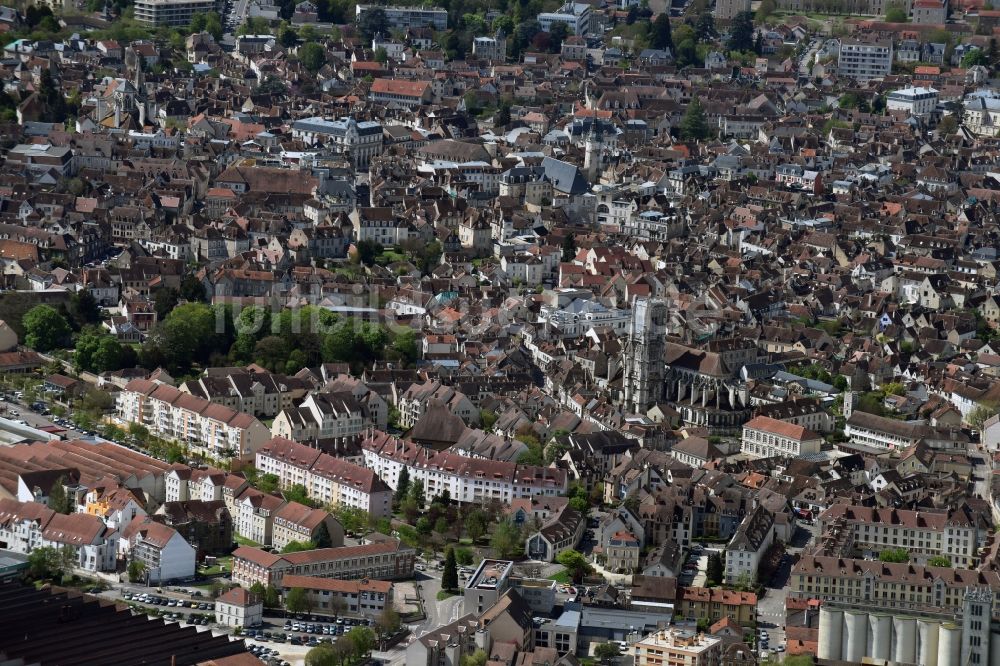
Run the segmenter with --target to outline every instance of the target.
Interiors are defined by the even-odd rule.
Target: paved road
[[[769,635],[769,647],[785,646],[785,602],[790,590],[790,574],[795,560],[806,546],[812,543],[819,532],[818,524],[809,525],[800,523],[793,536],[792,543],[786,546],[787,558],[775,572],[771,579],[765,583],[764,595],[758,599],[757,614],[758,627],[766,630]]]
[[[62,429],[65,427],[56,425],[48,418],[31,410],[25,403],[17,401],[6,401],[0,400],[0,415],[13,420],[22,420],[29,426],[35,428],[43,428],[54,427]],[[71,428],[67,428],[64,437],[74,439],[87,439],[88,437],[84,432]],[[11,409],[19,413],[16,415],[10,413]]]

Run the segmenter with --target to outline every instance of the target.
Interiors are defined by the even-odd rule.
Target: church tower
[[[624,387],[625,409],[635,413],[644,414],[654,405],[661,400],[664,387],[665,369],[665,340],[667,321],[667,303],[658,299],[638,298],[633,303],[632,318],[627,339],[623,349]]]

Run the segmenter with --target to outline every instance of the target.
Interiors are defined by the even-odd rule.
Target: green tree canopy
[[[894,2],[887,5],[885,16],[887,22],[894,23],[904,23],[909,21],[909,17],[903,4],[898,2]]]
[[[556,557],[556,561],[566,568],[574,582],[579,582],[588,574],[593,570],[591,566],[587,561],[584,555],[574,549],[568,549],[563,551]]]
[[[952,563],[948,557],[938,555],[940,556],[934,556],[928,559],[927,564],[928,566],[941,567],[951,567]]]
[[[298,48],[297,54],[304,67],[311,72],[316,73],[326,62],[326,51],[321,45],[315,42],[309,42]]]
[[[47,352],[63,346],[68,343],[71,332],[71,328],[65,317],[54,308],[48,305],[37,305],[30,310],[22,317],[22,323],[25,333],[25,345],[39,352]]]
[[[442,574],[441,585],[442,589],[447,590],[456,590],[458,587],[458,577],[456,556],[454,548],[450,547],[446,550],[445,566]]]
[[[65,478],[61,475],[52,483],[47,500],[47,506],[55,512],[63,514],[68,514],[72,513],[72,506],[66,492],[65,483]]]
[[[295,613],[300,613],[312,611],[312,604],[306,591],[302,588],[292,588],[286,593],[284,601],[285,608],[290,612]]]
[[[751,12],[747,11],[743,11],[738,13],[733,19],[730,28],[729,39],[727,43],[728,50],[743,52],[752,50],[754,43],[754,34],[753,16]]]
[[[909,561],[909,552],[904,548],[890,548],[880,552],[879,557],[879,561],[890,563],[905,563]]]
[[[707,139],[713,134],[706,120],[704,110],[698,97],[694,97],[689,104],[681,121],[680,126],[680,135],[683,140],[692,141],[699,141]]]
[[[669,49],[673,50],[674,46],[670,18],[668,12],[664,11],[658,15],[651,25],[650,32],[650,44],[652,48],[659,49]]]
[[[523,546],[521,530],[509,519],[505,519],[495,526],[491,539],[491,545],[496,556],[501,559],[512,559],[521,553]]]

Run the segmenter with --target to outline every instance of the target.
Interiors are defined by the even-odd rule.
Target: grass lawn
[[[548,576],[548,579],[553,580],[559,583],[564,584],[571,584],[571,577],[567,569],[563,569],[562,571],[558,572],[554,575]]]
[[[255,547],[260,547],[261,544],[246,538],[239,535],[234,535],[235,541],[241,545]]]
[[[204,575],[209,576],[220,574],[227,574],[232,572],[232,556],[225,556],[217,559],[215,564],[209,567],[200,567],[199,572]]]
[[[458,592],[454,592],[446,590],[440,590],[437,594],[437,600],[441,601],[454,596],[458,596]]]

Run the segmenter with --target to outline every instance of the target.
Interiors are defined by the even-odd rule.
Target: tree
[[[474,542],[478,540],[486,534],[487,526],[486,516],[483,511],[477,508],[470,511],[466,517],[464,523],[464,527],[467,535]]]
[[[993,403],[983,402],[985,403],[978,403],[967,418],[969,425],[974,429],[981,432],[985,421],[1000,411],[997,405]]]
[[[279,606],[279,598],[277,590],[274,586],[270,585],[265,587],[261,582],[257,581],[249,589],[250,593],[261,599],[265,607],[270,608],[275,608]]]
[[[497,524],[491,538],[491,545],[496,556],[501,559],[512,559],[520,553],[523,546],[520,529],[510,519],[506,519]]]
[[[880,562],[895,563],[905,563],[909,561],[909,552],[903,548],[891,548],[880,551],[879,558]]]
[[[753,17],[752,13],[748,11],[744,11],[738,13],[733,19],[730,28],[730,33],[727,45],[728,50],[733,51],[750,51],[753,47],[754,34]]]
[[[317,546],[311,541],[304,542],[293,540],[286,544],[282,550],[282,554],[314,550]]]
[[[356,252],[360,263],[367,266],[373,265],[376,257],[384,252],[384,247],[376,241],[365,239],[355,243]]]
[[[603,664],[609,663],[621,654],[619,644],[615,642],[605,642],[597,645],[594,650],[594,656]]]
[[[47,499],[47,506],[55,512],[67,515],[71,513],[72,506],[66,492],[65,483],[65,477],[59,476],[53,483]]]
[[[714,21],[714,16],[710,11],[705,11],[700,14],[694,26],[694,35],[697,42],[707,42],[712,40],[716,37],[717,33]]]
[[[456,556],[454,548],[449,547],[446,552],[445,565],[442,574],[441,585],[442,589],[451,591],[458,589],[458,578]]]
[[[339,655],[333,644],[323,642],[311,649],[306,653],[304,661],[305,666],[337,666],[341,663]]]
[[[88,289],[82,289],[71,296],[68,308],[69,313],[76,323],[77,326],[81,328],[89,324],[98,324],[101,320],[101,310],[99,305],[94,297]]]
[[[22,323],[25,333],[25,344],[36,351],[45,352],[61,347],[69,341],[71,330],[70,326],[65,317],[52,307],[48,305],[37,305],[30,310],[22,317]]]
[[[404,466],[401,470],[398,477],[397,486],[394,496],[394,500],[397,505],[401,504],[407,497],[410,485],[410,480],[408,468]]]
[[[382,64],[386,64],[388,61],[388,55],[387,51],[384,47],[380,46],[375,50],[374,55],[374,60]]]
[[[332,539],[327,524],[326,519],[319,524],[319,525],[313,538],[313,543],[315,544],[315,548],[329,548],[333,546]]]
[[[180,286],[180,296],[185,300],[191,302],[204,302],[207,300],[205,287],[202,281],[197,278],[194,274],[188,274],[183,279]]]
[[[653,49],[669,49],[672,51],[674,47],[672,33],[670,18],[668,12],[662,12],[657,17],[651,26],[651,31],[650,44]]]
[[[940,556],[935,556],[928,559],[927,564],[928,566],[941,567],[951,567],[952,565],[950,559],[947,557],[938,555]]]
[[[366,657],[375,646],[375,634],[368,626],[355,626],[344,636],[352,647],[355,657],[360,660]]]
[[[478,649],[471,654],[463,656],[460,662],[461,666],[485,666],[488,660],[488,655],[483,649]]]
[[[129,562],[127,569],[128,580],[132,583],[137,583],[144,582],[147,571],[145,564],[139,560],[134,559]]]
[[[424,490],[423,482],[421,479],[412,480],[408,493],[408,500],[415,504],[418,509],[422,509],[426,504],[426,498]]]
[[[496,127],[504,128],[511,123],[511,103],[506,100],[501,100],[494,116],[493,122]]]
[[[964,54],[961,59],[961,67],[967,69],[978,65],[988,66],[989,62],[986,54],[980,48],[973,48]]]
[[[886,22],[893,23],[903,23],[908,22],[909,17],[904,6],[900,3],[894,3],[887,5],[885,16]]]
[[[111,370],[116,370],[135,363],[135,353],[132,347],[123,347],[116,337],[101,329],[89,327],[78,336],[76,343],[73,360],[76,369],[99,373]]]
[[[51,70],[47,67],[42,69],[38,94],[42,107],[41,120],[45,122],[64,124],[67,119],[67,106],[66,99],[59,85],[54,81]]]
[[[284,603],[285,607],[289,612],[298,613],[309,612],[312,608],[312,603],[309,596],[303,588],[291,588],[285,596]]]
[[[369,514],[363,509],[342,504],[337,506],[334,511],[337,519],[341,524],[344,530],[351,533],[357,533],[366,528],[369,523]]]
[[[298,33],[286,23],[282,22],[278,32],[278,40],[281,45],[287,48],[294,46],[298,43],[299,37]]]
[[[716,585],[721,584],[725,576],[725,567],[723,557],[718,553],[711,553],[708,558],[706,573],[706,578]]]
[[[391,605],[387,604],[375,621],[375,627],[381,639],[384,639],[396,633],[401,628],[401,621],[398,614]]]
[[[562,262],[571,262],[575,259],[577,251],[577,247],[575,239],[575,234],[569,232],[564,238],[562,244]]]
[[[680,135],[682,139],[690,141],[699,141],[707,139],[712,133],[707,123],[702,105],[698,97],[694,97],[690,103],[680,123]]]
[[[266,493],[273,493],[279,489],[280,479],[276,474],[270,473],[266,473],[259,476],[257,484],[257,489]]]
[[[762,0],[756,12],[755,19],[758,23],[764,23],[776,10],[776,4],[775,0]]]
[[[958,124],[954,116],[949,115],[942,118],[942,119],[939,123],[937,128],[939,132],[944,135],[949,135],[954,133],[958,129]]]
[[[588,574],[592,571],[592,567],[586,560],[582,554],[574,549],[568,549],[561,552],[556,558],[557,562],[566,568],[574,582],[578,583]]]
[[[560,51],[563,42],[570,34],[569,26],[564,22],[559,21],[552,24],[549,29],[550,41],[549,48],[550,52],[556,53]]]
[[[373,7],[364,12],[357,21],[358,29],[366,41],[371,41],[378,34],[387,32],[389,26],[385,11],[381,8]]]
[[[297,54],[304,67],[312,73],[316,73],[326,62],[326,51],[321,45],[315,42],[309,42],[299,48]]]
[[[48,546],[41,546],[33,549],[28,557],[28,567],[29,575],[36,579],[43,578],[58,578],[73,565],[75,554],[71,546],[59,548]]]
[[[211,353],[217,350],[218,339],[215,335],[216,314],[208,305],[200,303],[187,303],[178,306],[169,313],[158,330],[156,342],[166,358],[167,365],[176,371],[182,372],[189,368],[193,362],[201,362],[207,360]]]
[[[178,306],[180,297],[178,290],[171,287],[158,289],[154,296],[154,309],[158,320],[162,321]]]

